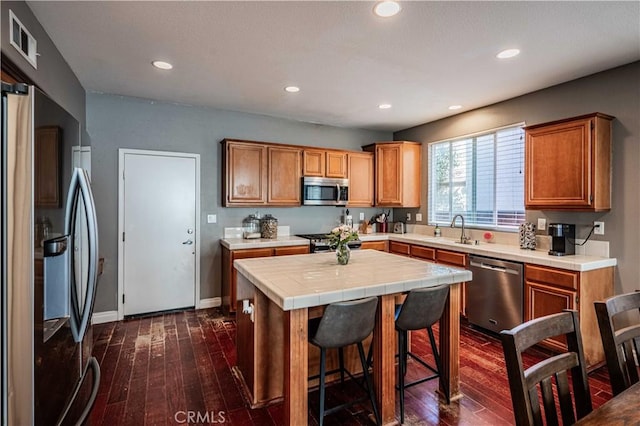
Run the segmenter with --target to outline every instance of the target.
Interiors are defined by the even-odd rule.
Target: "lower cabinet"
[[[465,268],[468,266],[468,256],[464,253],[455,252],[447,250],[433,248],[394,241],[389,241],[389,252],[395,254],[417,258],[427,261]],[[462,283],[461,288],[462,293],[461,296],[460,310],[461,315],[466,316],[466,283]]]
[[[305,254],[309,253],[309,245],[298,245],[296,246],[287,246],[271,248],[260,248],[250,249],[230,250],[226,247],[222,247],[222,306],[225,314],[236,313],[237,276],[237,272],[233,267],[233,260],[253,258],[299,254]]]
[[[578,311],[584,351],[587,367],[593,370],[604,363],[604,355],[593,302],[613,296],[613,267],[604,268],[585,272],[572,271],[536,265],[525,264],[524,319],[525,321],[560,312],[564,309],[573,309]],[[557,337],[546,340],[543,345],[553,350],[566,350],[566,343],[564,338]]]
[[[437,249],[435,254],[437,263],[440,263],[458,267],[467,268],[468,264],[468,258],[467,254],[463,253],[455,252],[447,250]],[[460,307],[460,314],[466,318],[467,286],[465,282],[461,284]]]

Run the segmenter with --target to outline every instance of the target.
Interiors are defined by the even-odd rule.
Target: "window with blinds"
[[[486,228],[502,230],[516,230],[521,222],[525,221],[524,196],[524,132],[520,124],[445,141],[431,143],[428,148],[429,162],[429,172],[428,215],[430,224],[449,224],[455,214],[463,214],[466,224],[479,228]]]

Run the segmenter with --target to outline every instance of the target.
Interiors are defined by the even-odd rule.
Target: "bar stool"
[[[449,390],[446,382],[441,379],[442,364],[432,329],[432,325],[439,320],[442,315],[449,292],[449,286],[440,286],[417,289],[410,291],[396,316],[395,327],[398,334],[399,359],[398,378],[398,383],[396,387],[400,393],[400,405],[401,423],[404,423],[404,390],[409,387],[440,377],[440,383],[445,393],[445,398],[449,404]],[[408,331],[426,329],[430,342],[436,366],[435,368],[408,350],[407,339]],[[408,356],[410,356],[434,374],[409,383],[405,383]]]
[[[310,343],[320,348],[320,360],[319,391],[320,395],[319,424],[323,425],[324,416],[368,399],[365,397],[325,410],[325,388],[326,362],[326,350],[330,348],[336,348],[340,349],[353,344],[357,345],[359,355],[363,370],[368,398],[370,400],[377,424],[381,424],[381,420],[372,383],[367,366],[362,343],[373,331],[378,300],[375,296],[354,301],[339,302],[328,305],[319,323],[310,323]],[[342,354],[340,354],[340,367],[341,379],[343,382],[345,372]],[[314,330],[317,324],[317,331]]]

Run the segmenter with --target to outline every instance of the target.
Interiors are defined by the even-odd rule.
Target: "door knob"
[[[181,244],[186,245],[192,245],[193,243],[194,242],[190,239],[189,239],[185,241]]]

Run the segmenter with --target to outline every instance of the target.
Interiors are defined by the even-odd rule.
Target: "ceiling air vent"
[[[9,10],[10,27],[10,42],[33,67],[37,69],[37,43],[35,39],[17,18],[11,10]]]

